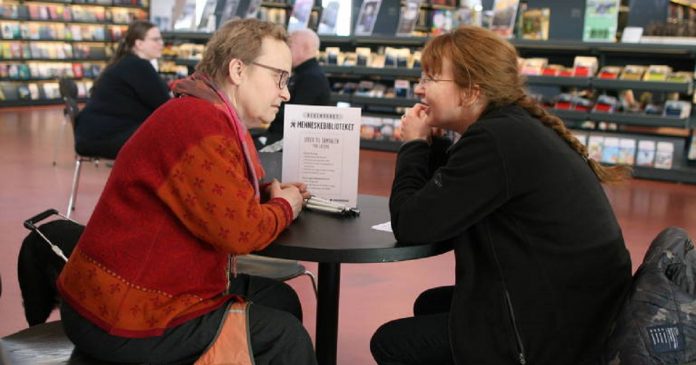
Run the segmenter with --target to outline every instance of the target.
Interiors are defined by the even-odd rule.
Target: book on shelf
[[[451,31],[453,26],[453,15],[451,10],[437,9],[431,11],[431,35],[435,36]]]
[[[222,9],[220,15],[219,26],[230,20],[234,19],[237,15],[238,8],[241,0],[221,0],[222,5]]]
[[[410,81],[408,80],[400,79],[396,79],[394,82],[394,91],[395,97],[406,98],[410,97],[411,92],[411,88]]]
[[[462,25],[482,26],[482,7],[481,0],[460,0],[460,7],[455,11],[454,18],[454,27],[458,27]]]
[[[177,1],[172,11],[172,17],[174,20],[173,30],[177,31],[189,31],[195,29],[196,23],[196,0],[186,0],[184,1]]]
[[[354,34],[360,36],[368,36],[372,34],[382,2],[381,0],[365,0],[362,4],[360,9],[354,31]]]
[[[337,28],[336,30],[338,14],[340,9],[340,2],[337,0],[330,0],[323,8],[320,21],[318,26],[317,33],[321,35],[337,35]]]
[[[645,72],[643,78],[644,81],[666,81],[668,76],[672,71],[671,67],[664,65],[650,65]]]
[[[618,163],[619,155],[619,138],[613,137],[605,137],[604,139],[601,157],[600,161],[603,163],[615,164]]]
[[[628,65],[624,67],[620,77],[623,80],[631,80],[638,81],[642,80],[644,74],[647,67],[640,65]]]
[[[515,21],[517,16],[517,11],[519,4],[519,0],[495,0],[493,7],[493,15],[490,24],[490,29],[504,38],[511,38],[513,37]]]
[[[597,78],[602,79],[618,79],[623,69],[621,66],[603,66],[597,74]]]
[[[692,128],[691,134],[690,141],[687,148],[687,159],[690,161],[696,161],[696,134],[694,130]]]
[[[683,71],[679,71],[677,72],[673,72],[668,75],[665,81],[669,82],[680,83],[686,83],[691,82],[694,76],[693,72]]]
[[[688,118],[691,113],[691,103],[687,101],[679,100],[666,100],[664,106],[664,111],[663,109],[664,116],[669,117],[676,117],[681,119]]]
[[[296,0],[293,6],[288,25],[288,31],[291,32],[295,30],[307,28],[314,3],[314,0]]]
[[[657,142],[654,167],[661,169],[671,169],[673,165],[674,145],[672,142],[659,141],[661,142]]]
[[[655,156],[655,152],[656,146],[655,141],[649,140],[640,140],[638,143],[638,147],[635,164],[638,166],[650,167],[654,167]]]
[[[356,50],[356,65],[359,66],[364,66],[366,67],[371,66],[372,62],[372,53],[370,49],[371,48],[363,47],[357,47]]]
[[[618,23],[618,16],[620,4],[620,0],[593,0],[586,2],[583,36],[583,41],[588,42],[615,42],[616,34]]]
[[[543,71],[546,67],[548,63],[548,58],[528,58],[523,60],[520,72],[525,75],[542,75]]]
[[[636,146],[636,140],[631,138],[619,138],[619,152],[618,156],[617,163],[631,166],[634,165],[635,160]]]
[[[260,9],[262,4],[262,0],[250,0],[245,12],[243,18],[248,19],[253,18],[257,18],[257,15]]]
[[[601,161],[603,154],[604,137],[597,135],[590,135],[588,139],[588,145],[587,143],[588,153],[588,157],[596,161]]]
[[[598,61],[597,57],[589,56],[577,56],[574,58],[573,71],[575,77],[590,77],[594,75],[597,71],[598,67]]]
[[[417,23],[420,8],[421,0],[406,0],[405,4],[402,5],[399,17],[399,21],[396,32],[396,36],[410,36],[414,30]]]
[[[203,6],[203,9],[198,20],[196,29],[200,31],[212,32],[215,30],[216,24],[215,10],[217,6],[218,0],[207,0]]]
[[[521,17],[521,39],[538,40],[548,40],[549,34],[550,10],[549,8],[531,8],[522,12]]]

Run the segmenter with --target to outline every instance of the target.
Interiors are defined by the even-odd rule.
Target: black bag
[[[32,232],[23,240],[18,259],[18,279],[24,307],[26,319],[30,326],[44,323],[58,303],[58,296],[56,288],[56,280],[84,230],[84,226],[67,218],[52,221],[36,227],[36,223],[55,214],[60,216],[56,210],[50,209],[24,222],[24,226]]]
[[[611,365],[683,364],[696,361],[696,253],[692,242],[684,230],[677,228],[668,228],[660,233],[651,244],[641,265],[634,275],[634,280],[626,302],[619,314],[614,330],[607,343],[606,362]]]

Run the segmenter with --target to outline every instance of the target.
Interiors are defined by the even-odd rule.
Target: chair
[[[64,78],[59,80],[59,90],[62,98],[65,104],[64,109],[64,115],[66,120],[70,125],[74,134],[76,117],[79,111],[77,100],[78,90],[75,81],[71,79]],[[78,153],[76,148],[75,153],[75,167],[68,204],[66,212],[66,217],[70,217],[75,208],[75,204],[77,197],[82,164],[84,162],[92,162],[98,168],[100,159],[98,156],[86,156]],[[54,162],[55,165],[55,157]]]
[[[98,365],[114,364],[100,361],[91,358],[86,355],[74,350],[74,345],[67,337],[64,332],[60,321],[57,321],[34,326],[0,339],[0,363],[7,365]]]
[[[237,271],[245,274],[264,277],[282,281],[286,281],[302,275],[306,275],[310,278],[316,298],[317,294],[317,287],[315,274],[308,270],[296,260],[291,260],[265,257],[251,254],[237,257]]]

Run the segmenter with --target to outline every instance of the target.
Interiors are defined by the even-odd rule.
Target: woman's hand
[[[281,183],[280,185],[281,189],[291,186],[293,186],[297,187],[299,191],[303,198],[303,199],[307,199],[310,198],[311,194],[307,189],[307,187],[305,183],[299,182],[291,182],[289,183]]]
[[[430,143],[432,134],[431,127],[426,122],[428,115],[427,114],[429,107],[422,103],[418,103],[413,107],[408,109],[401,118],[401,132],[402,140],[405,142],[416,140],[424,140]]]
[[[293,220],[298,216],[302,209],[303,205],[303,196],[297,186],[290,184],[283,184],[282,186],[278,180],[274,179],[271,183],[270,188],[270,194],[271,198],[281,198],[286,200],[290,205],[292,209],[293,215]]]

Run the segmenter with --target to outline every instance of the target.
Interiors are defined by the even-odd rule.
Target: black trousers
[[[414,304],[414,317],[400,319],[389,322],[381,326],[372,337],[370,347],[373,357],[379,365],[443,365],[454,364],[448,332],[448,319],[454,286],[447,286],[430,289],[424,292],[419,296]]]
[[[112,159],[116,158],[120,150],[127,141],[135,132],[140,125],[130,127],[126,130],[116,133],[106,138],[95,139],[82,136],[76,136],[76,142],[75,147],[77,153],[84,156],[97,157]]]
[[[162,336],[146,338],[126,338],[110,335],[78,314],[64,302],[61,306],[61,316],[66,333],[79,350],[95,358],[106,361],[126,363],[173,364],[192,364],[213,341],[227,308],[226,306],[166,331]],[[240,274],[231,281],[231,292],[243,296],[253,303],[249,306],[249,322],[252,351],[257,365],[271,364],[276,365],[316,365],[316,360],[310,337],[301,323],[301,306],[295,291],[286,284],[270,279]]]

